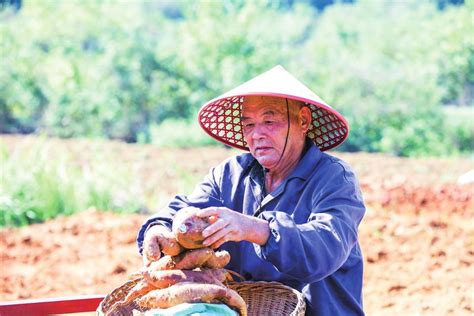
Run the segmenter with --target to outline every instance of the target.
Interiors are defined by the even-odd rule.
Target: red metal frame
[[[22,300],[6,302],[0,302],[0,316],[20,315],[37,316],[41,316],[55,314],[66,314],[71,313],[92,312],[96,310],[102,300],[104,299],[105,295],[93,295],[91,296],[81,296],[57,298],[45,299]]]

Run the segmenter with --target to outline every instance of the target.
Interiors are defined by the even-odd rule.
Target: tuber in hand
[[[173,220],[172,230],[175,236],[178,241],[184,248],[190,249],[203,248],[202,242],[204,239],[202,232],[205,228],[211,224],[211,219],[207,218],[202,218],[195,215],[195,214],[199,209],[192,207],[188,207],[182,209],[178,211]]]
[[[160,225],[155,225],[150,228],[146,233],[144,240],[143,251],[143,259],[145,266],[149,266],[151,262],[157,261],[161,257],[161,253],[171,256],[175,256],[184,251],[185,250],[181,246],[177,241],[174,235],[170,229],[164,226]]]

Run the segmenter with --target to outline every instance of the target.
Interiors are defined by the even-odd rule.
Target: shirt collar
[[[292,178],[300,178],[306,180],[309,178],[313,171],[315,166],[321,157],[322,153],[318,147],[310,140],[306,139],[305,149],[302,157],[293,171],[287,178],[285,181]],[[255,157],[253,163],[250,164],[250,168],[249,175],[255,182],[263,185],[264,181],[263,167],[259,164]]]
[[[249,169],[250,167],[249,174],[250,178],[256,183],[264,187],[264,170],[263,168],[254,157],[253,159],[255,160],[250,164]]]

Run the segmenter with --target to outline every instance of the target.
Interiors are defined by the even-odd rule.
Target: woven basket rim
[[[254,294],[258,295],[259,292],[264,291],[271,291],[272,293],[271,297],[266,297],[267,302],[266,303],[271,306],[277,303],[281,304],[282,302],[287,303],[292,306],[292,312],[287,315],[293,316],[301,316],[305,315],[306,305],[305,299],[302,293],[297,290],[282,283],[274,281],[242,281],[240,282],[231,282],[227,283],[228,287],[236,291],[243,296],[244,291],[249,290]],[[264,312],[274,315],[273,311],[267,310]]]
[[[278,301],[278,303],[287,302],[292,306],[292,312],[286,315],[295,316],[305,316],[306,303],[302,293],[295,289],[276,281],[233,281],[226,283],[226,286],[236,291],[245,299],[247,298],[247,294],[250,292],[252,296],[257,296],[266,291],[266,292],[271,291],[271,296],[266,298],[268,304],[273,305],[273,303]],[[98,306],[97,315],[107,315],[103,307],[112,305],[111,303],[126,295],[131,287],[140,281],[143,278],[139,277],[128,281],[111,291]],[[267,310],[267,313],[274,315],[273,311]],[[257,315],[254,313],[249,313],[249,315]],[[247,306],[250,303],[246,300]],[[253,309],[249,308],[249,312]],[[119,315],[123,315],[120,312]]]

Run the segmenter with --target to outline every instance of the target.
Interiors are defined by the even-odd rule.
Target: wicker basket
[[[247,304],[249,316],[260,316],[264,315],[281,316],[304,316],[306,307],[305,301],[303,295],[296,290],[277,282],[268,282],[260,281],[256,282],[248,281],[243,282],[232,282],[226,285],[239,293]],[[133,310],[144,312],[134,301],[126,305],[121,305],[111,310],[114,303],[122,300],[141,278],[138,278],[127,282],[114,290],[104,298],[97,310],[97,314],[103,316],[106,312],[110,315],[125,316],[133,315]]]
[[[268,282],[260,281],[256,282],[248,281],[243,282],[235,282],[228,284],[229,287],[238,292],[247,304],[249,316],[272,315],[278,315],[285,316],[289,315],[294,316],[304,316],[305,314],[306,304],[303,295],[298,291],[292,288],[277,282]]]

